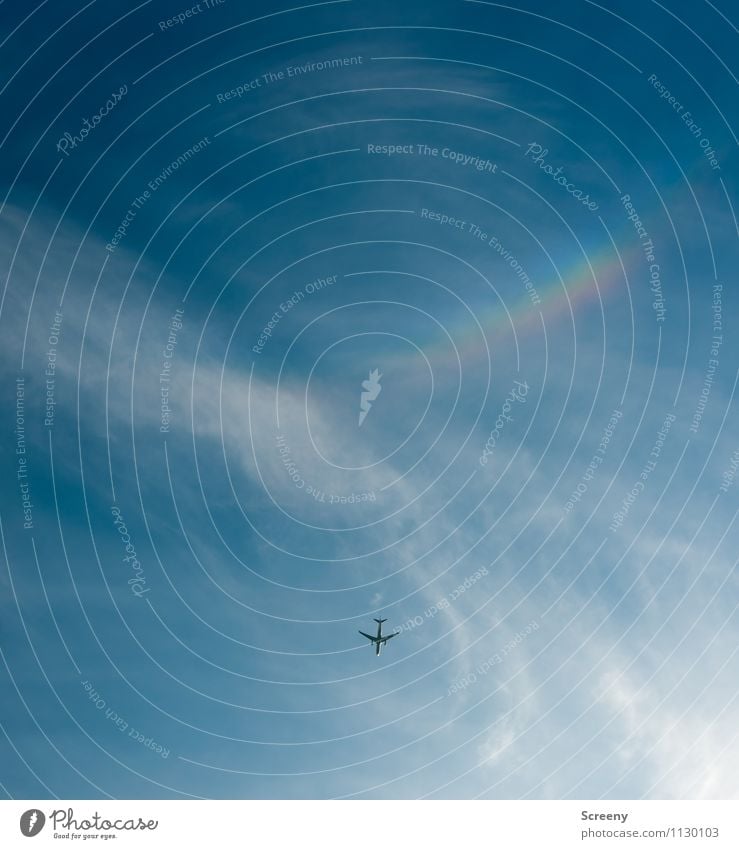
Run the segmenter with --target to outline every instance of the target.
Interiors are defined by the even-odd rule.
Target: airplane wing
[[[384,637],[383,636],[383,641],[386,641],[399,634],[399,632],[395,632],[393,633],[388,635]]]
[[[360,630],[359,633],[363,636],[369,639],[374,642],[376,639],[376,637],[368,634]]]

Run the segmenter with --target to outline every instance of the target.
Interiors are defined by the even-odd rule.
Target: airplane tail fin
[[[373,620],[379,624],[383,623],[388,620],[386,619],[375,619]]]

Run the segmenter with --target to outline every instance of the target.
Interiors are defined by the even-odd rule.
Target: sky
[[[739,641],[737,368],[736,17],[729,2],[497,3],[340,0],[300,5],[230,0],[65,3],[7,0],[0,7],[0,280],[0,378],[4,387],[0,529],[0,791],[9,799],[737,798]],[[376,617],[398,635],[377,655],[358,630],[374,632]]]

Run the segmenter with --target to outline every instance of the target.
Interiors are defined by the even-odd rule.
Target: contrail
[[[371,402],[376,400],[382,388],[379,381],[382,376],[377,368],[369,372],[369,379],[362,382],[363,391],[360,400],[360,410],[358,424],[361,426],[371,407]]]

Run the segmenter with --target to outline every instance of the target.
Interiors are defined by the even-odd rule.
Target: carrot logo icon
[[[27,837],[34,837],[43,829],[45,822],[45,815],[41,810],[35,809],[31,809],[22,814],[20,821],[20,829],[22,834]]]
[[[377,368],[369,372],[369,378],[361,383],[364,391],[362,391],[360,401],[360,410],[358,424],[361,426],[371,407],[371,402],[375,401],[379,395],[382,388],[379,381],[382,376]]]

